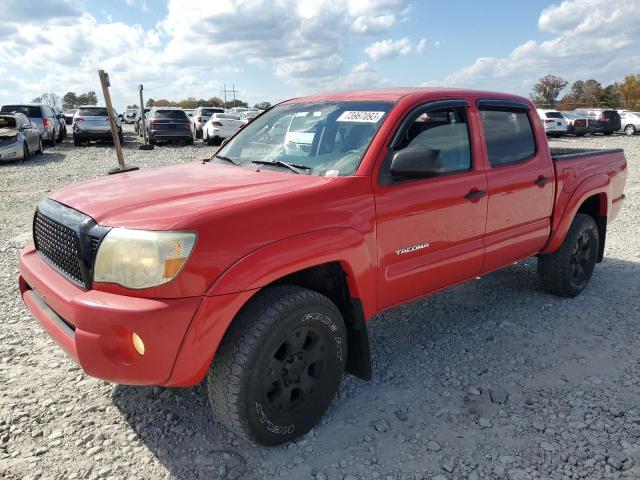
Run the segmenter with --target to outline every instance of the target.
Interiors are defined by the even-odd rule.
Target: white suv
[[[555,110],[545,109],[536,109],[542,123],[546,134],[550,136],[555,136],[559,137],[567,134],[568,128],[568,122],[561,112]]]

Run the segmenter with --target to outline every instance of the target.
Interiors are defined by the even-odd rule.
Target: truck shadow
[[[531,395],[551,395],[561,368],[584,357],[587,361],[564,382],[570,387],[592,375],[604,375],[599,363],[588,360],[606,345],[640,341],[637,306],[640,299],[640,263],[607,258],[598,266],[588,289],[576,299],[562,299],[543,293],[537,286],[536,259],[530,259],[461,286],[379,315],[369,323],[374,378],[367,383],[346,375],[338,395],[319,426],[292,446],[265,448],[249,444],[213,420],[204,385],[182,389],[147,388],[119,386],[113,392],[113,402],[137,436],[175,478],[261,478],[278,476],[283,468],[295,478],[307,478],[316,469],[326,469],[343,461],[346,450],[363,442],[377,445],[376,465],[382,471],[397,472],[397,456],[402,454],[405,437],[422,434],[423,442],[434,439],[447,446],[447,454],[455,456],[475,447],[473,442],[496,442],[511,454],[515,444],[523,446],[540,433],[533,431],[528,438],[519,438],[509,443],[501,434],[487,435],[486,425],[477,425],[480,416],[493,416],[500,409],[520,408]],[[499,407],[481,399],[495,388],[507,391],[509,402]],[[474,406],[470,406],[466,390],[472,385],[483,392]],[[615,367],[624,370],[622,356]],[[526,387],[538,377],[537,386]]]

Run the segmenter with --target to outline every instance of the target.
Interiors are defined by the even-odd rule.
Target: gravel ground
[[[98,479],[224,478],[361,479],[499,479],[640,478],[640,326],[640,252],[637,241],[640,231],[640,137],[613,136],[553,141],[554,145],[601,148],[624,147],[630,167],[624,211],[608,232],[605,262],[599,265],[588,289],[578,299],[568,300],[546,295],[536,288],[536,259],[532,259],[454,289],[379,315],[369,323],[375,376],[370,383],[346,376],[337,397],[319,426],[295,443],[273,449],[247,445],[212,420],[203,388],[173,389],[118,386],[88,377],[56,347],[24,307],[17,291],[17,252],[28,241],[35,202],[68,183],[104,174],[116,161],[110,147],[73,148],[69,140],[27,163],[1,164],[0,302],[0,478]],[[145,168],[202,158],[213,150],[199,142],[194,146],[159,147],[150,152],[138,152],[136,136],[126,134],[126,161]]]

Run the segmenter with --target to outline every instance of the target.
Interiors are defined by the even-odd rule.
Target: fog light
[[[131,336],[132,340],[132,343],[134,348],[139,355],[143,356],[145,352],[145,347],[143,342],[139,335],[134,332],[133,331]]]

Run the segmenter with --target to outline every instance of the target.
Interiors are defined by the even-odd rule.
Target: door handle
[[[465,198],[472,201],[475,200],[479,199],[485,196],[487,192],[480,190],[476,190],[474,189],[465,195]]]
[[[544,187],[545,185],[551,181],[551,179],[547,177],[541,176],[539,176],[535,183],[537,185],[540,187]]]

